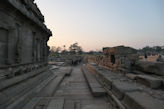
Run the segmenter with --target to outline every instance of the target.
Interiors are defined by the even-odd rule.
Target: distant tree
[[[57,47],[56,49],[56,53],[60,53],[61,49],[62,51],[61,47]]]
[[[153,51],[153,48],[152,48],[148,46],[144,47],[143,50],[142,48],[143,52],[148,52]]]
[[[88,52],[88,54],[93,55],[94,54],[94,50],[93,52],[92,50]]]
[[[83,51],[81,46],[78,45],[78,43],[73,43],[75,44],[70,45],[69,50],[71,54],[77,54],[75,53],[82,54]]]
[[[162,48],[159,46],[156,47],[156,52],[158,52],[158,53],[162,51]]]
[[[59,56],[59,54],[61,51],[61,47],[58,47],[52,46],[50,50],[50,56]]]

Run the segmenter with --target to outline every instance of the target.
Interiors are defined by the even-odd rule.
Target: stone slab
[[[72,72],[72,67],[69,67],[65,69],[66,75],[66,76],[70,76]]]
[[[34,97],[36,98],[31,99],[29,103],[28,103],[22,108],[25,109],[34,109],[35,105],[42,99],[38,97]]]
[[[126,77],[130,78],[128,79],[136,80],[137,75],[135,74],[126,74]]]
[[[86,68],[86,66],[83,66],[83,69],[82,67],[84,75],[86,80],[91,92],[93,95],[93,96],[97,97],[102,96],[106,94],[106,92],[104,88],[102,86],[96,79],[94,76],[94,75],[91,74]]]
[[[138,82],[151,88],[154,89],[160,88],[162,84],[162,80],[159,79],[151,76],[145,75],[138,75],[136,78],[137,82]]]
[[[132,92],[137,91],[141,91],[139,87],[136,86],[136,84],[129,83],[121,81],[114,81],[112,84],[112,92],[118,99],[122,100],[126,92]]]
[[[61,75],[59,76],[58,76],[51,81],[49,83],[38,95],[40,97],[49,97],[53,96],[53,95],[58,87],[62,81],[64,79],[65,75]]]
[[[56,99],[52,99],[49,104],[47,108],[48,109],[63,109],[64,103],[64,99],[60,98]]]
[[[123,102],[123,103],[127,108],[128,109],[164,109],[164,102],[163,100],[159,100],[152,97],[146,93],[142,92],[130,92],[126,93],[126,94],[122,102]]]
[[[72,100],[66,100],[64,104],[64,109],[75,109],[75,102]]]
[[[7,102],[8,98],[7,96],[2,93],[0,93],[0,105],[6,102]]]
[[[106,92],[104,88],[94,87],[96,88],[91,88],[93,96],[96,97],[105,96],[106,94]]]
[[[13,100],[14,100],[12,104],[8,104],[6,109],[22,109],[25,104],[29,102],[29,99],[32,99],[32,97],[36,96],[37,93],[40,92],[41,89],[46,86],[49,82],[50,81],[54,78],[54,75],[53,75],[48,78],[42,81],[41,82],[40,84],[28,92],[22,96],[16,99],[13,98]],[[0,106],[0,108],[3,107],[4,107],[4,108],[1,109],[5,109],[5,108],[5,104],[2,106]]]
[[[18,83],[24,80],[36,75],[41,72],[45,71],[47,68],[48,67],[44,68],[30,72],[26,74],[18,76],[14,78],[9,79],[1,82],[0,85],[0,90],[1,90],[10,86]]]

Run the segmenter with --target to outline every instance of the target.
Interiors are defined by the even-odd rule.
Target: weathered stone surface
[[[64,99],[60,98],[58,99],[52,99],[49,104],[47,108],[48,109],[63,109],[64,103]],[[70,109],[71,109],[71,108],[70,107]]]
[[[135,66],[137,70],[141,71],[148,74],[153,74],[160,75],[164,76],[164,62],[152,62],[142,61],[138,61]]]
[[[126,74],[126,77],[130,78],[128,79],[136,80],[137,75],[135,74]]]
[[[104,88],[100,87],[96,87],[94,88],[91,86],[92,87],[91,90],[94,97],[99,97],[107,95],[106,94],[106,90],[105,92]]]
[[[6,102],[7,102],[8,98],[5,94],[1,93],[0,94],[0,105]]]
[[[64,109],[75,109],[75,102],[71,100],[66,100],[64,104]]]
[[[48,82],[52,80],[54,77],[55,76],[51,75],[47,74],[49,75],[48,77],[45,75],[41,75],[43,76],[40,75],[41,78],[40,79],[37,77],[39,79],[34,78],[32,79],[37,80],[35,81],[31,80],[33,81],[28,80],[32,83],[28,84],[29,85],[34,82],[35,83],[37,81],[37,86],[27,87],[27,90],[23,91],[23,94],[22,92],[18,95],[14,95],[10,97],[13,99],[9,99],[8,102],[4,103],[6,104],[0,105],[0,108],[5,109],[5,108],[8,109],[22,109],[26,103],[28,103],[30,99],[31,99],[36,96],[39,91],[48,84]],[[48,72],[44,73],[46,74]],[[27,91],[28,90],[30,91]]]
[[[140,88],[135,85],[137,84],[133,84],[121,81],[114,81],[112,84],[112,91],[115,96],[119,99],[121,99],[119,100],[123,99],[124,96],[126,92],[129,92],[140,91]]]
[[[8,79],[1,82],[0,83],[0,90],[4,89],[5,88],[10,87],[10,86],[18,83],[24,80],[36,75],[41,72],[45,71],[47,68],[43,68],[32,72],[30,72],[27,74],[21,75],[14,78]]]
[[[106,67],[111,70],[115,70],[120,71],[126,73],[126,72],[130,72],[132,71],[132,67],[138,59],[137,50],[134,49],[129,47],[121,46],[117,46],[115,47],[109,47],[103,48],[104,55],[103,57],[99,56],[96,59],[96,63],[105,67]]]
[[[45,87],[44,88],[38,95],[40,97],[50,97],[54,95],[52,94],[54,94],[58,87],[65,77],[67,72],[68,72],[70,71],[65,72],[65,69],[61,68],[57,71],[58,75],[55,77],[57,78],[54,78],[51,82],[50,80],[49,84]]]
[[[129,109],[163,109],[164,107],[164,102],[163,100],[159,100],[154,98],[147,94],[143,92],[130,92],[126,93],[126,94],[123,100],[124,105]]]
[[[99,76],[98,78],[99,80],[104,82],[105,86],[104,84],[105,89],[108,89],[109,95],[110,96],[115,98],[117,99],[111,99],[119,105],[119,104],[123,105],[122,104],[127,107],[127,109],[163,109],[164,105],[163,92],[162,90],[153,90],[141,84],[136,82],[138,76],[141,76],[139,75],[135,75],[136,80],[127,78],[125,75],[120,75],[119,73],[117,74],[110,71],[100,70],[97,67],[93,66],[89,66],[95,69]],[[155,87],[158,86],[162,83],[160,82],[163,80],[152,77],[147,76],[143,76],[146,82],[146,84],[148,80],[148,84],[154,84],[151,86]],[[110,86],[111,86],[111,88],[107,88]],[[105,82],[104,80],[105,78]],[[99,79],[100,78],[102,79]],[[111,85],[108,85],[109,84]]]
[[[36,98],[31,99],[29,103],[28,103],[22,108],[25,109],[34,109],[36,104],[42,99],[38,97],[34,97]]]
[[[89,87],[91,92],[93,95],[93,96],[97,97],[105,95],[106,93],[105,89],[104,89],[96,79],[93,74],[90,74],[92,73],[88,71],[85,65],[83,65],[82,70],[87,83]]]
[[[146,75],[138,75],[136,78],[137,82],[138,82],[151,88],[156,89],[161,87],[162,85],[162,80],[161,80],[157,78]]]

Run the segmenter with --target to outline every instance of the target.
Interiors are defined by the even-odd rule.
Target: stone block
[[[110,77],[106,76],[105,78],[104,76],[104,82],[108,89],[111,89],[112,87],[112,81],[113,81]]]
[[[121,81],[113,81],[112,86],[112,92],[118,99],[122,100],[123,99],[126,92],[131,92],[140,91],[140,88],[135,84],[125,82]]]
[[[162,100],[157,99],[153,97],[146,93],[142,92],[128,92],[127,94],[126,92],[124,99],[122,100],[123,104],[128,108],[126,109],[164,109],[164,101]]]
[[[126,77],[130,78],[128,79],[136,80],[137,75],[135,74],[126,74]]]
[[[94,97],[99,97],[107,95],[106,94],[106,92],[104,88],[99,87],[95,87],[93,88],[92,86],[91,91]]]
[[[163,65],[164,67],[164,62],[149,62],[145,61],[147,62],[142,61],[138,61],[135,66],[137,70],[150,74],[155,74],[164,76],[164,68]]]
[[[145,75],[138,75],[136,78],[137,82],[138,82],[151,88],[154,89],[160,88],[162,85],[162,80],[159,79],[151,76]]]
[[[84,76],[86,80],[91,92],[93,95],[93,96],[97,97],[102,96],[106,94],[106,92],[104,88],[102,86],[96,79],[92,73],[87,70],[85,66],[84,67],[83,65],[82,70],[84,74]]]

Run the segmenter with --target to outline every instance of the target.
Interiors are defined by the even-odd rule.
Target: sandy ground
[[[148,56],[147,60],[143,57],[145,56],[140,56],[140,60],[145,61],[147,61],[156,62],[156,61],[158,57],[157,55],[155,56]],[[164,56],[162,56],[162,57],[164,61]]]

